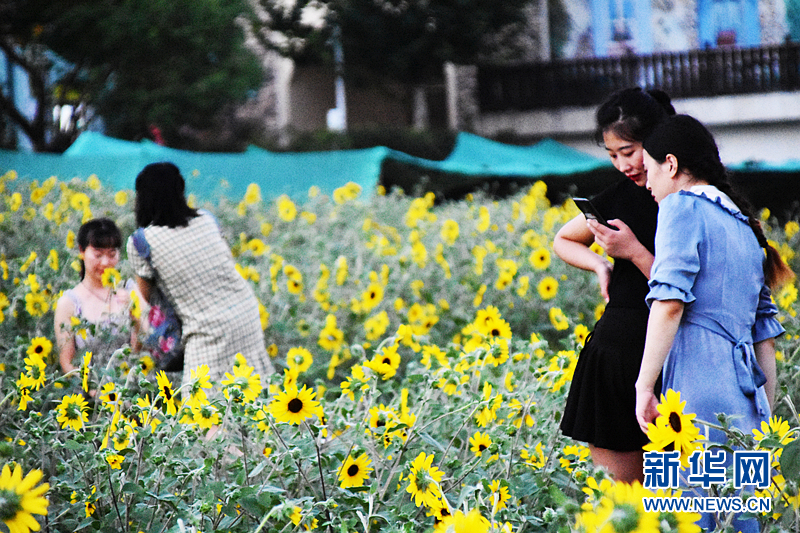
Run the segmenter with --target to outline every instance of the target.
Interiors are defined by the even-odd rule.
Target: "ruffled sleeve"
[[[649,283],[650,290],[645,300],[650,306],[654,300],[678,300],[688,303],[695,300],[695,295],[691,292],[700,267],[699,246],[702,240],[702,230],[703,218],[694,214],[694,201],[693,197],[672,193],[660,202],[655,242],[655,258]]]
[[[137,251],[133,241],[133,236],[128,238],[126,247],[128,258],[135,274],[140,277],[146,279],[155,279],[155,272],[152,267]]]
[[[756,318],[755,323],[752,329],[753,342],[757,343],[767,339],[774,338],[783,334],[785,330],[776,317],[778,309],[772,300],[770,290],[765,284],[761,290],[759,297],[759,301],[756,313]]]

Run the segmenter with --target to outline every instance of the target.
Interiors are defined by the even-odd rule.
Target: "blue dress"
[[[656,250],[647,299],[649,305],[655,300],[679,300],[685,302],[684,313],[673,344],[664,364],[662,374],[662,391],[677,390],[686,402],[684,413],[695,413],[699,420],[717,423],[717,413],[739,416],[732,423],[747,434],[771,416],[764,385],[766,379],[755,358],[753,344],[782,334],[784,330],[775,317],[777,309],[765,284],[763,271],[764,253],[744,215],[732,205],[725,206],[723,200],[680,190],[660,202],[655,244]],[[712,429],[707,435],[709,442],[725,442],[724,432]],[[753,520],[739,525],[742,530],[752,530]],[[711,520],[707,515],[700,522]]]

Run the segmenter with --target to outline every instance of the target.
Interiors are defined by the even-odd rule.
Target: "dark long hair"
[[[82,252],[89,246],[100,249],[107,249],[111,248],[120,249],[122,245],[122,238],[120,230],[112,220],[107,218],[96,218],[88,221],[81,226],[77,235],[77,242],[79,250]],[[85,276],[85,265],[82,257],[80,260],[80,279],[83,280]]]
[[[656,125],[668,117],[675,114],[675,110],[671,103],[670,97],[663,91],[655,89],[645,91],[638,87],[633,87],[614,92],[598,109],[596,113],[596,123],[595,140],[599,146],[603,144],[603,133],[610,132],[627,141],[642,142],[649,134]]]
[[[138,175],[135,182],[136,197],[135,208],[135,215],[137,227],[156,226],[166,226],[172,228],[186,226],[192,218],[198,216],[197,211],[187,205],[184,194],[185,182],[177,166],[170,162],[161,162],[147,165]]]
[[[749,224],[762,248],[766,250],[766,260],[764,264],[764,272],[767,285],[772,289],[779,287],[794,278],[794,274],[774,247],[769,244],[764,233],[759,220],[754,217],[752,205],[734,189],[729,180],[728,174],[720,159],[718,147],[712,135],[706,127],[696,119],[687,115],[675,115],[657,126],[644,142],[643,147],[652,158],[661,163],[665,161],[668,154],[672,154],[677,160],[678,170],[697,180],[703,180],[714,186],[730,197],[748,219]]]

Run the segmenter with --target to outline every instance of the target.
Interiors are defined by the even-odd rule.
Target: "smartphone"
[[[585,198],[573,197],[573,200],[576,205],[583,213],[586,218],[595,220],[605,226],[614,230],[618,230],[618,228],[608,223],[602,216],[596,208],[591,202],[591,201]]]

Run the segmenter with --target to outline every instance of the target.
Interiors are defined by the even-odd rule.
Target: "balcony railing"
[[[600,103],[611,91],[632,86],[663,89],[673,98],[682,98],[761,93],[800,90],[800,43],[788,42],[782,45],[751,48],[724,48],[655,54],[644,56],[631,56],[557,61],[546,63],[506,65],[481,65],[478,69],[478,95],[481,112],[523,111],[571,106],[592,106]]]

